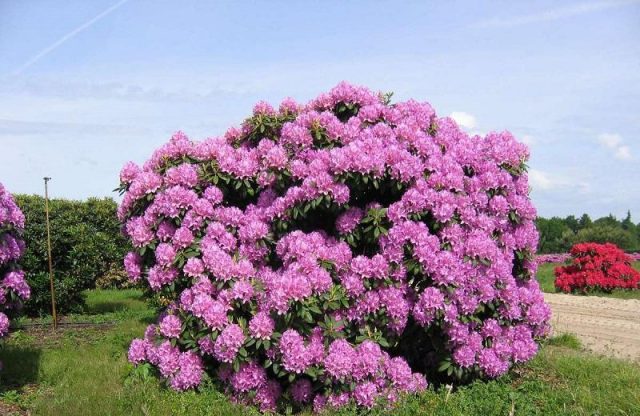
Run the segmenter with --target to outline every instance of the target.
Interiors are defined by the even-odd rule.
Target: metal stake
[[[52,308],[53,322],[53,326],[54,332],[57,328],[57,320],[55,300],[55,294],[53,273],[52,264],[52,252],[51,245],[50,228],[49,209],[48,186],[48,182],[52,179],[49,177],[44,177],[45,187],[45,208],[46,218],[47,236],[48,258],[49,272],[50,282],[51,298]]]

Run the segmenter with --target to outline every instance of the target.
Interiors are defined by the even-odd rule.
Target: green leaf
[[[441,372],[442,372],[450,368],[451,366],[451,362],[446,360],[442,362],[438,368],[438,371]]]
[[[318,306],[314,305],[313,305],[309,307],[309,310],[314,313],[319,315],[323,313],[322,312]]]

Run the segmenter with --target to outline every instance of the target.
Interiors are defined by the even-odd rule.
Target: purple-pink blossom
[[[118,214],[135,250],[124,259],[128,275],[159,294],[166,306],[157,329],[144,338],[148,344],[132,343],[131,358],[136,363],[151,362],[175,390],[197,386],[202,374],[201,359],[217,370],[209,375],[225,382],[237,401],[255,405],[264,411],[275,411],[284,399],[319,409],[353,404],[368,408],[379,402],[395,403],[402,393],[413,393],[427,388],[425,376],[413,370],[430,366],[430,373],[446,382],[499,377],[513,365],[531,359],[549,328],[550,310],[533,278],[537,266],[534,256],[538,238],[534,222],[537,213],[530,199],[526,166],[530,151],[506,131],[470,136],[449,117],[439,117],[428,103],[411,100],[390,105],[381,94],[342,82],[304,105],[287,98],[279,107],[260,101],[246,120],[220,136],[195,142],[179,131],[140,168],[130,163],[121,172],[121,188],[126,191]],[[8,240],[1,255],[14,256],[17,245]],[[454,368],[448,374],[435,371],[444,363]]]
[[[29,299],[31,295],[31,290],[25,278],[25,273],[20,267],[18,263],[25,250],[25,244],[21,237],[25,226],[25,217],[12,196],[0,182],[0,338],[8,335],[10,324],[8,313],[12,310],[19,310],[23,302]],[[0,370],[3,365],[0,361]]]
[[[241,327],[235,324],[233,324],[226,327],[220,334],[220,335],[215,342],[214,349],[214,356],[222,362],[229,363],[233,361],[243,343],[244,343],[245,337]]]
[[[178,338],[181,332],[182,323],[179,317],[175,315],[167,315],[159,322],[160,333],[164,336],[168,338]]]

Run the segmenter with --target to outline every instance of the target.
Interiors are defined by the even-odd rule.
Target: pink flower
[[[167,243],[160,243],[156,249],[156,262],[160,265],[165,267],[171,265],[175,259],[176,255],[176,251],[174,247]]]
[[[15,270],[7,273],[0,284],[0,290],[4,288],[12,291],[23,300],[28,300],[31,294],[31,290],[25,279],[25,273],[21,270]]]
[[[245,363],[241,365],[239,371],[231,376],[231,384],[236,391],[242,392],[246,392],[257,388],[266,382],[266,373],[264,368],[254,362],[249,363]]]
[[[194,165],[188,164],[183,164],[176,167],[171,168],[167,170],[165,179],[166,183],[170,186],[176,185],[180,185],[192,187],[198,184],[198,174],[196,169]]]
[[[31,295],[31,290],[25,278],[25,274],[21,269],[18,263],[25,251],[25,244],[22,239],[22,235],[25,225],[25,217],[11,195],[0,182],[0,338],[8,335],[10,326],[8,311],[22,308],[22,302],[28,300]],[[0,371],[3,365],[0,361]]]
[[[282,354],[282,361],[284,368],[288,371],[295,373],[302,373],[310,364],[310,357],[304,344],[302,336],[294,330],[287,330],[282,335],[279,346]]]
[[[147,279],[151,288],[158,291],[161,287],[174,281],[178,274],[177,270],[173,268],[165,269],[161,267],[157,266],[153,266],[149,271]]]
[[[140,217],[133,217],[127,222],[126,227],[126,231],[127,235],[131,238],[133,244],[137,247],[141,247],[146,245],[151,242],[154,238],[154,234],[145,222],[144,218]]]
[[[364,407],[371,408],[375,403],[378,394],[378,390],[375,384],[371,382],[366,382],[356,386],[353,395],[356,402],[360,405]]]
[[[181,249],[190,246],[193,242],[195,238],[193,232],[189,228],[183,227],[179,227],[176,231],[173,236],[173,240],[172,241],[174,246]]]
[[[174,374],[179,370],[180,366],[180,351],[178,347],[172,346],[170,342],[166,341],[156,348],[155,347],[155,352],[158,358],[158,367],[161,373],[165,377],[169,377]]]
[[[306,379],[300,379],[294,383],[291,387],[291,394],[294,400],[298,403],[303,404],[309,402],[313,396],[312,393],[312,385],[310,381]]]
[[[178,360],[178,372],[170,378],[170,384],[173,389],[179,391],[183,391],[197,386],[201,383],[203,374],[203,365],[200,357],[192,351],[188,351],[180,354]]]
[[[7,316],[4,313],[0,312],[0,337],[3,337],[7,335],[9,330],[9,320]]]
[[[188,276],[193,277],[198,277],[204,273],[204,265],[202,261],[198,258],[193,257],[188,259],[183,269],[184,273]]]
[[[231,324],[224,329],[216,340],[214,348],[214,356],[222,362],[231,363],[236,356],[240,348],[244,342],[245,337],[241,327],[236,324]]]
[[[252,337],[266,340],[270,338],[273,332],[275,324],[273,320],[267,313],[263,312],[258,312],[251,320],[249,323],[249,331]]]
[[[149,348],[150,344],[148,341],[140,339],[134,339],[130,345],[128,353],[128,358],[129,362],[136,364],[143,362],[147,359],[146,354],[146,350]],[[1,320],[1,313],[0,318]]]
[[[180,336],[182,324],[180,318],[175,315],[166,315],[161,321],[159,325],[160,333],[164,336],[170,338],[177,338]]]
[[[362,209],[355,207],[357,208],[352,208],[344,212],[336,221],[336,230],[342,234],[346,234],[354,230],[364,216],[364,213]]]
[[[137,253],[133,252],[129,252],[125,257],[124,262],[124,266],[130,280],[135,282],[140,280],[142,271],[142,260],[141,256]]]
[[[133,162],[127,162],[120,172],[120,179],[121,183],[125,184],[129,184],[141,173],[141,169]]]
[[[329,353],[325,359],[324,364],[328,374],[337,379],[341,379],[351,375],[357,356],[356,352],[350,344],[344,340],[340,339],[333,342],[329,348]]]
[[[538,340],[549,332],[550,311],[534,278],[536,263],[533,258],[538,238],[525,167],[529,151],[506,132],[471,137],[449,117],[439,118],[430,104],[411,100],[390,105],[383,95],[344,82],[302,106],[287,98],[277,110],[267,103],[258,103],[250,117],[223,135],[195,143],[179,131],[139,169],[129,164],[122,172],[124,199],[117,213],[135,250],[124,260],[128,274],[167,300],[166,316],[131,353],[134,361],[152,363],[175,390],[197,387],[205,370],[200,357],[206,357],[208,375],[232,387],[228,390],[238,402],[259,406],[262,411],[275,411],[295,402],[297,406],[313,403],[314,410],[350,404],[370,408],[381,400],[393,405],[402,394],[426,389],[425,375],[414,373],[401,353],[412,343],[433,346],[424,363],[450,360],[458,369],[451,378],[494,378],[536,355]],[[0,237],[0,262],[14,261],[22,251],[15,235]],[[0,219],[17,217],[9,211],[0,209]],[[188,322],[189,334],[182,333],[182,322]]]

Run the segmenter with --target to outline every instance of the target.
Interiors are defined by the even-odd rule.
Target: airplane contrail
[[[86,29],[112,12],[130,0],[120,0],[91,19],[76,28],[63,36],[49,46],[38,53],[13,72],[13,75],[18,75],[48,54],[82,31]]]

